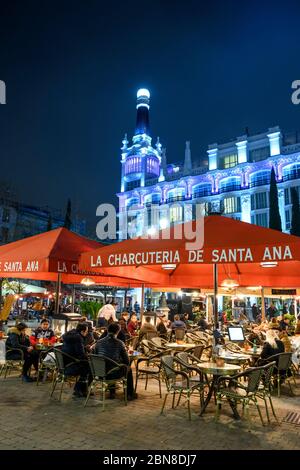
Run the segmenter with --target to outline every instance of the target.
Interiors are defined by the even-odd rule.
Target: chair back
[[[174,357],[170,355],[166,355],[168,356],[163,356],[161,359],[161,364],[167,383],[172,379],[176,378],[176,374],[173,367],[174,363]]]
[[[175,339],[178,340],[183,340],[185,336],[185,330],[181,328],[177,328],[176,330],[175,328]]]
[[[158,337],[158,333],[153,331],[149,332],[147,332],[146,335],[145,334],[147,340],[152,340],[154,338]]]
[[[287,353],[282,353],[278,354],[278,362],[277,367],[279,371],[285,371],[289,369],[291,365],[292,361],[292,353],[290,352],[285,352]]]
[[[64,359],[64,353],[60,350],[56,348],[53,349],[55,356],[55,358],[58,370],[60,371],[58,372],[63,372],[65,368]]]
[[[106,364],[105,357],[97,355],[91,354],[89,358],[89,361],[90,367],[93,377],[98,377],[104,379],[106,374]]]
[[[263,384],[265,388],[269,390],[271,389],[273,372],[276,365],[276,361],[272,361],[274,362],[271,362],[262,367],[262,374],[261,379]]]
[[[247,370],[244,375],[248,377],[247,392],[248,393],[254,393],[258,389],[263,372],[264,367],[255,367]]]
[[[198,359],[200,360],[201,357],[204,349],[206,347],[202,345],[199,345],[197,346],[191,351],[193,355],[194,356]]]
[[[185,366],[189,365],[189,354],[187,352],[183,351],[181,352],[180,352],[176,354],[176,358],[178,358]]]
[[[207,359],[209,360],[212,356],[212,346],[210,345],[211,346],[207,346],[203,348],[201,355],[201,359]]]
[[[150,347],[149,346],[148,340],[144,339],[141,342],[141,346],[143,351],[146,356],[150,355],[151,351]]]
[[[153,338],[152,337],[151,341],[155,346],[160,348],[164,346],[164,345],[167,341],[161,337],[157,336]]]

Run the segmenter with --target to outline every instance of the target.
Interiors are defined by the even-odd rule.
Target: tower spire
[[[186,141],[185,153],[184,168],[184,174],[189,174],[192,168],[191,154],[190,145],[190,141]]]
[[[150,135],[149,116],[149,110],[150,94],[149,90],[145,89],[139,89],[137,93],[137,106],[136,104],[137,113],[135,135],[145,134],[149,136]]]

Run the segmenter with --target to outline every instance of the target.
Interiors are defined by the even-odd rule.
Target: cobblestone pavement
[[[12,375],[5,379],[0,378],[0,408],[1,412],[0,429],[0,449],[45,449],[136,450],[170,450],[233,449],[300,449],[300,426],[284,423],[279,426],[273,419],[270,425],[261,426],[255,407],[251,407],[252,426],[249,432],[246,420],[236,421],[232,418],[230,407],[225,404],[222,408],[219,424],[214,422],[214,402],[210,403],[203,417],[199,418],[199,397],[192,398],[192,421],[188,421],[187,410],[183,402],[177,409],[171,409],[171,398],[169,397],[164,415],[159,415],[162,401],[159,397],[157,382],[149,383],[148,390],[144,391],[144,381],[140,381],[138,389],[138,399],[125,406],[121,399],[121,390],[115,400],[107,400],[106,409],[103,413],[97,396],[91,398],[86,408],[83,407],[83,399],[72,399],[72,390],[66,385],[61,402],[49,397],[50,383],[41,384],[38,388],[35,383],[21,383],[21,379]],[[300,412],[300,381],[298,377],[298,388],[293,387],[296,396],[290,397],[288,387],[283,386],[281,399],[274,398],[274,403],[280,422],[289,410]]]

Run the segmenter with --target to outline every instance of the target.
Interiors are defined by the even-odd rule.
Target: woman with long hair
[[[277,331],[273,329],[269,329],[266,333],[266,340],[265,340],[261,354],[261,359],[267,359],[267,358],[276,354],[283,353],[285,350],[283,342],[278,338],[278,333]]]

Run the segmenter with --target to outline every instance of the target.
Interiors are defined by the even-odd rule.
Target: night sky
[[[183,160],[185,141],[190,139],[193,161],[205,157],[208,144],[216,142],[222,143],[243,134],[247,125],[251,135],[278,124],[285,130],[300,130],[300,105],[296,106],[291,103],[291,83],[300,77],[300,6],[295,2],[251,2],[209,1],[205,7],[204,2],[184,0],[118,1],[75,0],[19,1],[0,2],[0,79],[7,83],[7,105],[0,105],[0,136],[1,167],[0,180],[11,184],[23,202],[65,208],[68,197],[80,215],[88,220],[92,231],[96,229],[96,206],[102,202],[118,202],[114,194],[120,190],[120,146],[125,131],[131,137],[134,129],[136,92],[139,87],[148,87],[151,93],[150,116],[153,137],[159,136],[167,151],[168,163]]]

